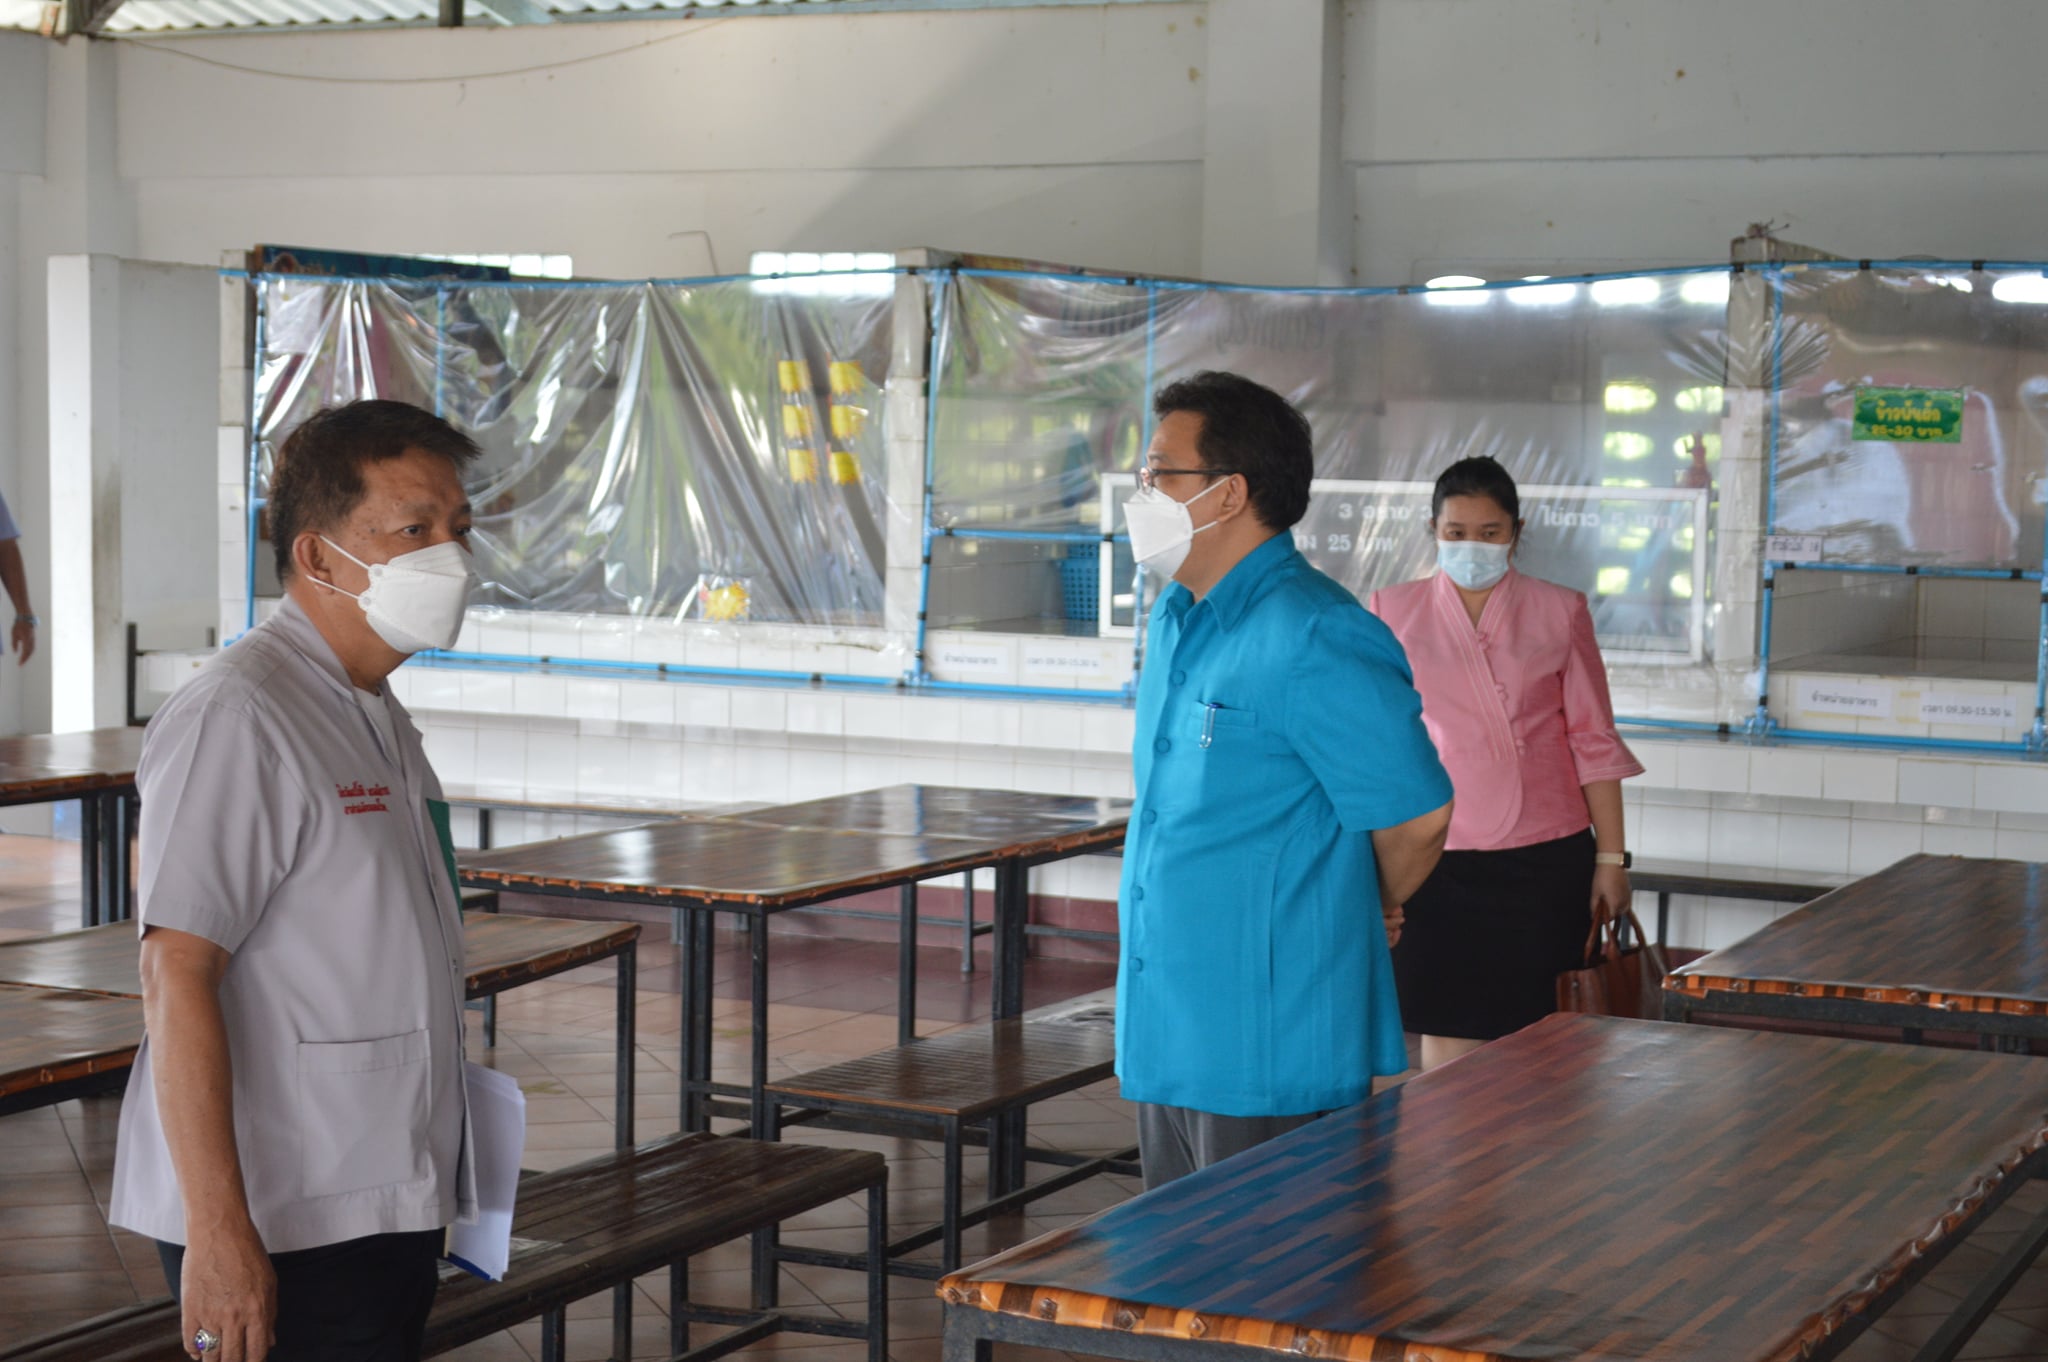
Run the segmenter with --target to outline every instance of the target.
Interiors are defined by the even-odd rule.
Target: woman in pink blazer
[[[1438,543],[1438,573],[1372,594],[1369,607],[1393,630],[1407,653],[1424,706],[1423,719],[1455,786],[1455,804],[1444,856],[1431,878],[1410,899],[1393,957],[1405,1028],[1422,1036],[1422,1067],[1432,1068],[1552,1012],[1555,975],[1578,965],[1594,922],[1623,912],[1631,899],[1620,781],[1643,771],[1615,730],[1605,671],[1584,595],[1517,572],[1512,563],[1523,527],[1515,483],[1499,462],[1484,457],[1461,460],[1444,471],[1433,491],[1431,527]]]

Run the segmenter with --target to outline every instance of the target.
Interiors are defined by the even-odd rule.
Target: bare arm
[[[1592,821],[1598,852],[1618,853],[1626,849],[1625,820],[1620,779],[1589,782],[1582,787]],[[1592,913],[1596,923],[1621,915],[1630,905],[1632,894],[1627,871],[1622,866],[1595,866],[1592,893]]]
[[[198,936],[166,928],[152,928],[143,937],[140,958],[146,1026],[152,1052],[154,1090],[169,1152],[179,1180],[185,1209],[187,1240],[182,1276],[182,1330],[188,1353],[194,1332],[202,1326],[220,1338],[223,1346],[208,1362],[262,1362],[274,1341],[275,1275],[248,1209],[235,1135],[230,1050],[217,990],[230,960],[229,952]]]
[[[1371,835],[1378,868],[1383,909],[1403,905],[1427,879],[1441,857],[1453,807],[1449,802],[1438,809],[1387,829],[1375,830]]]
[[[18,539],[0,539],[0,586],[4,588],[14,608],[16,620],[12,630],[11,645],[18,654],[20,664],[24,666],[34,652],[36,645],[35,625],[27,622],[35,613],[29,591],[24,563]]]

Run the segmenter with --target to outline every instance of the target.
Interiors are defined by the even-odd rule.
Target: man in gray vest
[[[418,1358],[446,1225],[475,1211],[462,1068],[464,972],[460,916],[440,788],[409,717],[382,683],[413,651],[453,645],[474,581],[468,550],[471,511],[458,475],[479,450],[440,418],[400,402],[365,400],[315,414],[282,445],[269,503],[277,569],[288,597],[274,616],[219,654],[151,722],[140,763],[140,932],[146,1030],[122,1111],[110,1220],[158,1240],[189,1354],[218,1362],[406,1362]]]

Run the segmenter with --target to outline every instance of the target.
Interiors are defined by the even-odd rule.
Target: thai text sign
[[[1932,443],[1960,443],[1965,390],[1881,387],[1857,387],[1855,394],[1853,440]]]

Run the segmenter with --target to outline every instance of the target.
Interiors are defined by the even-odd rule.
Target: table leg
[[[1658,892],[1657,915],[1656,943],[1660,949],[1667,945],[1667,935],[1671,894],[1666,890]]]
[[[634,1146],[635,1104],[637,945],[629,940],[618,954],[615,1105],[615,1147],[622,1150]]]
[[[962,941],[961,973],[970,974],[975,973],[974,945],[976,933],[976,892],[974,872],[970,871],[963,874]]]
[[[101,925],[101,802],[97,794],[86,794],[79,799],[81,859],[81,926],[90,927]]]
[[[629,1359],[633,1356],[632,1341],[633,1298],[636,1288],[632,1282],[613,1287],[613,1325],[610,1358]]]
[[[1951,1362],[2048,1245],[2048,1213],[2035,1220],[2005,1252],[1914,1356],[1914,1362]]]
[[[889,1305],[887,1268],[888,1248],[887,1184],[885,1171],[883,1179],[870,1187],[868,1194],[868,1226],[867,1269],[868,1304],[867,1324],[868,1362],[887,1362],[888,1322]]]
[[[133,846],[139,819],[139,797],[132,789],[109,796],[114,819],[113,864],[114,869],[110,909],[114,921],[132,921],[134,917]]]
[[[711,1070],[710,1044],[711,1012],[710,986],[712,934],[704,925],[716,919],[712,908],[679,909],[681,916],[679,943],[682,1093],[679,1126],[685,1134],[709,1129],[706,1108]]]
[[[1022,1015],[1024,994],[1023,978],[1029,905],[1028,868],[1014,860],[1006,860],[995,866],[995,946],[993,966],[994,992],[992,1011],[995,1019],[1009,1019]]]
[[[989,1313],[977,1308],[950,1304],[944,1308],[942,1351],[943,1362],[992,1362],[993,1341],[981,1334],[979,1317]]]
[[[915,1023],[917,999],[917,971],[916,942],[918,923],[918,885],[914,882],[904,884],[899,891],[898,1016],[898,1045],[907,1045],[915,1039]]]
[[[1021,1016],[1024,1006],[1024,972],[1029,901],[1028,867],[1013,858],[999,863],[996,870],[994,993],[991,1012],[997,1021]],[[996,1115],[989,1123],[991,1196],[1000,1196],[1024,1186],[1025,1152],[1023,1112]]]
[[[768,1029],[769,981],[768,931],[767,914],[756,912],[747,915],[751,961],[752,1033],[750,1084],[750,1137],[762,1139],[767,1129],[767,1095],[769,1044]]]

